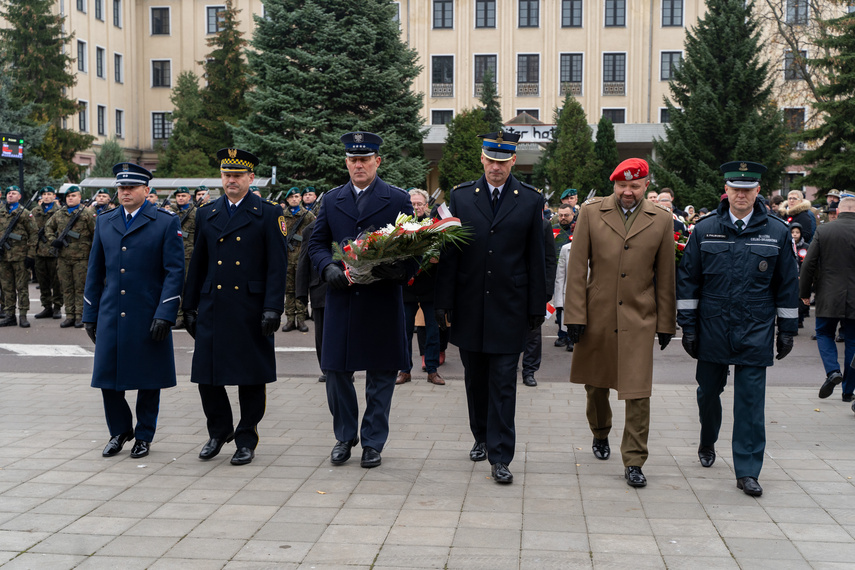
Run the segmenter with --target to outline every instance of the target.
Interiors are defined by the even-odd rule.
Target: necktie
[[[626,211],[625,212],[625,222],[629,218],[632,212],[628,210]]]
[[[236,211],[237,206],[234,204],[230,204],[229,209],[230,216],[231,215],[233,215]]]
[[[133,218],[133,216],[129,213],[128,212],[126,219],[126,224],[128,224],[128,225],[132,222]]]
[[[499,197],[499,192],[498,188],[494,188],[492,194],[492,207],[494,214],[496,210],[498,205]]]
[[[735,225],[737,226],[739,233],[740,231],[740,234],[743,229],[745,224],[743,220],[739,219],[740,220],[736,220]]]

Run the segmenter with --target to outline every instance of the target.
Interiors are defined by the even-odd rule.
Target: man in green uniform
[[[47,222],[61,207],[56,200],[56,194],[53,187],[47,186],[41,189],[39,203],[32,211],[33,219],[37,227],[38,232],[35,261],[35,272],[37,281],[39,285],[40,301],[43,309],[35,315],[35,319],[48,318],[60,318],[63,299],[57,272],[57,256],[50,253],[50,243],[45,234]]]
[[[14,219],[18,218],[17,222],[8,237],[0,254],[0,286],[4,297],[3,304],[7,312],[5,318],[0,322],[0,326],[13,326],[18,323],[22,328],[28,328],[27,312],[29,308],[29,297],[28,288],[30,272],[35,263],[34,258],[38,231],[32,218],[32,214],[20,204],[21,192],[17,186],[11,186],[7,189],[6,200],[6,207],[0,210],[0,236],[5,235],[7,229]],[[17,320],[15,314],[16,299],[20,316]]]
[[[302,205],[302,196],[299,188],[293,186],[285,195],[287,206],[283,211],[287,229],[288,261],[285,307],[286,321],[281,331],[288,332],[296,329],[303,333],[309,330],[304,321],[307,317],[307,307],[295,297],[296,272],[302,239],[302,231],[309,223],[315,219],[315,215],[305,209]]]
[[[116,207],[112,202],[112,197],[106,188],[101,188],[94,194],[94,203],[88,207],[90,212],[95,216],[108,212]]]
[[[66,191],[65,205],[48,220],[45,233],[51,247],[58,254],[57,271],[66,308],[66,318],[59,326],[63,328],[71,327],[82,328],[83,296],[89,255],[94,234],[95,218],[89,210],[81,205],[81,189],[77,186],[71,186]],[[79,216],[74,218],[79,210]],[[67,234],[61,239],[63,233]]]
[[[178,215],[180,227],[182,234],[184,249],[185,275],[186,276],[193,250],[195,235],[195,220],[196,210],[195,205],[191,199],[191,194],[189,188],[182,186],[175,190],[174,194],[175,202],[170,208]],[[179,329],[184,328],[183,313],[183,309],[179,309],[176,323],[172,329]]]

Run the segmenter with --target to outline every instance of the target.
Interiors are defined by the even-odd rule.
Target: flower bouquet
[[[675,258],[677,263],[679,263],[681,259],[690,235],[690,233],[684,234],[681,232],[674,232],[675,244]]]
[[[345,273],[351,284],[367,284],[379,280],[372,273],[373,267],[416,258],[421,258],[420,270],[428,266],[431,258],[438,257],[442,249],[449,245],[460,246],[468,242],[471,236],[471,231],[462,225],[458,218],[450,217],[438,220],[429,218],[419,221],[414,216],[400,213],[394,223],[377,230],[370,230],[362,233],[355,239],[333,244],[333,260],[345,263]]]

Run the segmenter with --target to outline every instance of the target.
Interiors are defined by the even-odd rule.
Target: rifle
[[[270,201],[274,202],[278,202],[278,201],[280,197],[283,192],[281,189],[275,196],[275,197],[270,198]]]
[[[323,195],[325,194],[325,191],[322,191],[318,196],[318,197],[309,210],[310,211],[317,216],[319,211],[319,209]]]
[[[52,243],[49,253],[55,257],[58,253],[60,248],[68,247],[69,245],[67,238],[70,237],[76,239],[80,237],[79,233],[72,230],[72,228],[82,213],[91,203],[94,198],[90,197],[85,202],[81,203],[63,230]],[[57,245],[58,241],[60,245]]]
[[[167,194],[159,206],[161,208],[166,208],[169,204],[169,194]]]
[[[585,201],[586,201],[592,198],[596,195],[597,190],[595,189],[591,189],[591,190],[587,196]]]
[[[24,210],[30,209],[29,208],[39,192],[34,192],[26,204],[19,208],[18,212],[13,217],[0,240],[0,257],[4,257],[6,249],[11,251],[12,247],[8,240],[22,241],[23,237],[21,234],[12,233],[19,220]]]
[[[205,197],[209,194],[209,190],[206,190],[204,194],[197,199],[194,205],[194,208],[188,208],[186,212],[183,213],[179,221],[181,227],[182,227],[192,211],[197,208],[201,206],[203,202]]]
[[[437,188],[430,196],[430,198],[427,204],[428,208],[432,207],[438,198],[441,192],[441,188]]]

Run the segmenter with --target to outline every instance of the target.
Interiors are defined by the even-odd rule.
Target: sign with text
[[[2,150],[0,150],[0,158],[23,160],[23,146],[24,142],[22,138],[13,135],[5,134],[0,134],[0,142],[2,145]]]
[[[521,135],[519,143],[546,143],[551,142],[556,125],[505,125],[503,131]]]

